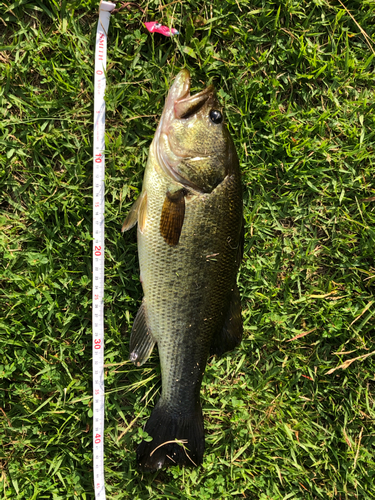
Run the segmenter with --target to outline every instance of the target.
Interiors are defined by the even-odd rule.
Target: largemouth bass
[[[151,145],[145,173],[142,192],[125,221],[122,230],[128,230],[138,222],[138,253],[144,298],[133,325],[130,342],[130,358],[138,367],[146,361],[157,343],[161,363],[162,385],[161,395],[145,427],[145,431],[152,437],[152,441],[142,441],[137,450],[137,460],[141,469],[150,471],[162,468],[164,464],[197,465],[202,462],[204,447],[204,429],[200,398],[200,386],[209,354],[221,354],[239,344],[242,336],[241,306],[236,277],[242,254],[243,205],[239,165],[233,142],[226,127],[222,110],[212,85],[195,95],[190,96],[190,76],[188,70],[181,70],[169,91],[160,122]]]

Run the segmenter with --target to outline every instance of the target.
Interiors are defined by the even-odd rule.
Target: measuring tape
[[[93,152],[93,278],[92,301],[92,332],[93,338],[92,347],[93,369],[93,444],[94,487],[96,500],[105,500],[104,453],[104,420],[105,398],[104,375],[104,248],[105,158],[105,103],[104,98],[106,83],[107,36],[111,13],[117,6],[111,2],[101,1],[99,8],[99,18],[96,36],[95,59],[94,96],[94,129]],[[176,29],[167,27],[155,22],[149,22],[144,25],[151,33],[157,32],[169,37],[179,33]],[[125,7],[129,4],[124,4],[119,10]]]
[[[95,59],[94,98],[94,129],[93,152],[93,278],[92,301],[92,330],[93,340],[92,344],[93,374],[93,467],[95,498],[99,500],[105,500],[104,457],[104,417],[105,399],[104,376],[104,227],[105,161],[104,153],[105,147],[105,105],[104,96],[106,84],[106,76],[107,36],[110,18],[110,13],[116,6],[112,3],[102,1],[99,8],[99,18],[96,36]]]

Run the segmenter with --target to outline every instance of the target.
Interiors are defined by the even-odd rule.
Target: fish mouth
[[[197,192],[203,192],[199,187],[184,177],[178,172],[177,167],[183,159],[195,159],[188,154],[173,151],[168,136],[169,127],[174,119],[188,119],[194,115],[205,105],[208,100],[214,96],[214,87],[211,85],[197,94],[190,95],[190,74],[188,70],[184,69],[178,73],[173,84],[170,89],[168,94],[163,112],[153,141],[154,153],[163,171],[177,182]]]
[[[183,98],[176,100],[174,107],[174,113],[176,118],[181,119],[186,119],[192,116],[197,113],[214,93],[214,87],[211,85],[205,89],[197,94],[193,95],[189,95]]]

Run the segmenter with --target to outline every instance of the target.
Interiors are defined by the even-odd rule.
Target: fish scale
[[[167,463],[197,464],[202,461],[204,446],[203,418],[200,403],[200,386],[210,350],[220,353],[232,348],[239,343],[242,333],[240,302],[235,280],[241,256],[242,204],[242,192],[237,155],[225,125],[213,125],[202,141],[194,141],[201,127],[206,132],[210,109],[220,107],[211,88],[192,97],[180,94],[186,91],[186,73],[181,72],[172,86],[162,118],[150,149],[140,202],[136,203],[138,222],[138,250],[144,299],[133,326],[131,341],[131,359],[139,365],[145,362],[155,342],[158,347],[161,366],[162,388],[161,396],[144,430],[154,439],[150,442],[143,441],[137,451],[138,464],[145,470],[155,470]],[[172,151],[168,165],[169,146],[178,140],[178,151],[186,152],[180,165],[176,160],[177,155]],[[130,214],[124,224],[124,229],[129,229],[135,221],[134,215]],[[188,118],[180,118],[176,110],[180,106]],[[194,113],[189,113],[189,99],[194,100]],[[199,183],[199,173],[204,180],[204,193]],[[189,174],[189,169],[195,169],[185,183],[184,177]],[[174,104],[175,112],[170,109]]]
[[[191,400],[194,396],[186,392],[183,383],[183,374],[190,371],[194,363],[198,363],[204,369],[214,331],[218,329],[227,297],[234,285],[238,246],[231,247],[230,241],[236,242],[240,228],[242,212],[242,202],[238,192],[238,179],[230,175],[210,195],[194,196],[186,202],[186,215],[178,247],[169,247],[160,234],[158,223],[166,190],[180,187],[180,185],[172,185],[168,179],[151,167],[150,177],[146,176],[145,181],[150,202],[147,212],[148,216],[144,233],[138,232],[138,243],[142,282],[146,295],[149,324],[153,336],[158,343],[162,370],[162,398],[173,399],[179,392],[183,392],[185,402]],[[186,360],[181,345],[185,346],[185,350],[194,351],[195,357],[192,365]],[[237,206],[229,204],[223,206],[222,197],[239,199]],[[178,405],[185,404],[180,398],[175,398]],[[193,341],[187,350],[187,344],[193,335]],[[222,236],[223,232],[228,235],[225,240]],[[154,163],[151,155],[149,165]],[[170,359],[177,361],[171,365]]]

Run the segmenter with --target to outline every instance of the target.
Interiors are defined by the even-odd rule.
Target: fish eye
[[[216,124],[220,124],[223,120],[223,116],[221,112],[218,110],[211,110],[209,114],[209,116],[212,122]]]

